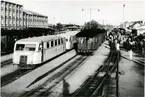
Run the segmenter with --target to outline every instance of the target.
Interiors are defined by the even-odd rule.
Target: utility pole
[[[92,10],[94,10],[101,11],[98,9],[93,9],[89,8],[91,9],[82,9],[82,11],[87,10],[91,11],[90,12],[90,22],[91,20],[91,16]]]

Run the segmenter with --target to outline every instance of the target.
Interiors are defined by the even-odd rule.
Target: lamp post
[[[123,29],[124,27],[124,15],[125,3],[123,6],[123,16],[122,20],[123,24]]]
[[[55,18],[56,17],[53,17],[54,21],[54,25],[56,23]]]
[[[89,10],[90,12],[90,22],[91,20],[91,11],[93,10],[101,11],[98,9],[93,9],[89,8],[91,9],[82,9],[82,11],[87,10]]]

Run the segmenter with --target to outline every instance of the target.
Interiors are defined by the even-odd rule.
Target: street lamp
[[[89,10],[90,12],[90,22],[91,20],[91,11],[93,10],[101,11],[98,9],[93,9],[89,8],[91,9],[82,9],[82,11],[87,10]]]
[[[55,18],[56,17],[53,17],[54,21],[54,25],[56,23]]]
[[[123,29],[124,27],[124,15],[125,3],[123,6],[123,20],[122,18],[123,25]]]

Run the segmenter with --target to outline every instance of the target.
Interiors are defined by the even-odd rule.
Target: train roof
[[[50,35],[46,36],[42,36],[38,37],[26,38],[18,40],[17,42],[38,42],[39,43],[43,41],[49,41],[49,40],[61,38],[61,37],[54,35]]]
[[[57,36],[67,37],[70,36],[75,36],[78,32],[79,34],[79,30],[75,31],[69,31],[65,33],[59,34]]]

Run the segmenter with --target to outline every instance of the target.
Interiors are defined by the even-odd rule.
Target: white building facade
[[[5,29],[11,30],[12,29],[23,29],[23,6],[22,5],[9,2],[5,1],[1,1],[1,27]]]
[[[48,17],[37,13],[35,12],[23,10],[23,5],[18,4],[9,2],[7,1],[1,1],[1,28],[10,30],[12,29],[21,30],[19,29],[31,28],[29,27],[34,28],[47,28],[48,26]]]
[[[28,27],[35,28],[47,28],[48,26],[48,17],[35,12],[24,10],[23,13],[23,22],[24,28],[30,28]]]

